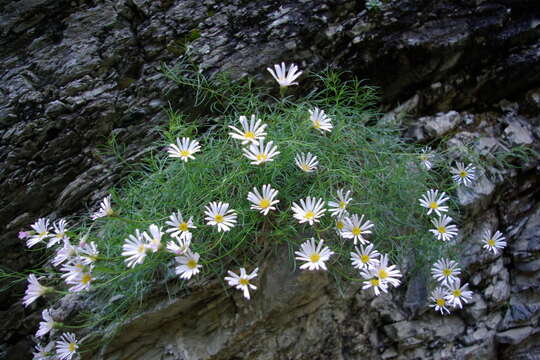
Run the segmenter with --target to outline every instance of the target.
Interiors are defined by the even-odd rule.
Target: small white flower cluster
[[[442,258],[435,263],[431,270],[433,278],[438,282],[438,286],[432,291],[430,299],[432,303],[430,306],[444,315],[450,313],[450,309],[462,308],[464,303],[468,303],[472,297],[473,292],[468,290],[468,282],[461,287],[461,280],[458,276],[462,273],[456,261]]]
[[[442,213],[448,211],[448,206],[444,206],[443,204],[450,199],[445,192],[439,194],[439,190],[430,189],[419,199],[420,205],[428,210],[427,215],[434,213],[438,215],[438,218],[433,218],[431,221],[435,228],[428,230],[433,233],[437,240],[441,240],[445,242],[451,240],[458,232],[457,226],[452,224],[453,219],[447,215]]]
[[[30,227],[34,230],[27,232],[22,232],[19,237],[26,240],[27,247],[32,247],[41,242],[47,241],[46,247],[50,248],[62,241],[62,245],[57,248],[51,262],[56,267],[60,267],[61,277],[68,286],[70,292],[77,292],[88,290],[93,280],[92,272],[94,263],[98,258],[99,252],[94,242],[86,242],[84,236],[78,245],[73,245],[68,234],[67,223],[64,218],[54,223],[51,230],[49,219],[41,218]],[[73,333],[65,333],[60,336],[60,340],[55,341],[51,340],[46,346],[36,345],[33,359],[50,359],[55,358],[65,360],[69,360],[77,353],[78,343]],[[55,288],[44,286],[39,282],[44,278],[38,278],[31,273],[28,277],[28,285],[23,298],[23,304],[27,307],[45,294],[54,292]],[[42,320],[36,333],[36,338],[42,338],[56,328],[61,328],[62,324],[54,320],[49,308],[42,311]]]
[[[397,288],[401,281],[397,279],[403,276],[395,265],[388,265],[388,254],[381,255],[364,236],[373,233],[370,229],[375,226],[370,220],[364,220],[364,215],[359,216],[355,214],[350,215],[347,209],[352,200],[351,192],[339,188],[336,198],[328,202],[330,215],[336,218],[336,232],[345,239],[352,239],[355,246],[358,241],[363,245],[369,244],[360,248],[355,247],[356,252],[351,252],[351,259],[353,267],[357,268],[364,279],[363,289],[373,288],[375,295],[379,295],[381,292],[387,292],[389,284]],[[323,245],[323,239],[317,245],[314,238],[301,244],[301,251],[296,252],[296,259],[305,262],[300,268],[311,270],[327,269],[325,263],[334,253],[327,247]],[[324,199],[308,197],[300,200],[299,204],[293,203],[292,209],[295,217],[300,223],[307,223],[312,225],[320,220],[327,210],[324,206]]]
[[[49,248],[65,239],[69,239],[69,237],[66,233],[67,231],[66,227],[67,223],[63,218],[53,223],[51,228],[49,219],[41,218],[31,225],[32,230],[28,232],[23,232],[19,234],[19,238],[26,239],[26,244],[28,248],[30,248],[42,242],[46,241],[47,243],[46,247]]]
[[[92,275],[93,265],[98,258],[99,252],[94,242],[87,243],[84,236],[78,245],[73,245],[68,235],[67,222],[63,219],[53,223],[53,229],[50,228],[48,219],[40,218],[31,226],[33,230],[24,235],[29,238],[26,242],[29,248],[45,240],[49,239],[46,247],[49,248],[62,242],[62,245],[58,247],[52,260],[52,264],[56,267],[62,265],[59,270],[64,273],[61,276],[69,287],[69,292],[77,292],[89,289],[91,283],[94,279]],[[24,297],[23,302],[25,306],[29,305],[46,292],[53,292],[52,288],[41,286],[35,275],[31,274],[28,279],[29,284]]]
[[[461,272],[456,261],[442,258],[433,265],[431,270],[433,277],[438,283],[437,287],[432,291],[430,300],[433,304],[429,305],[442,314],[449,314],[451,309],[460,308],[472,298],[472,291],[468,291],[468,284],[461,286],[461,280],[458,276]],[[433,233],[437,240],[448,241],[455,237],[458,232],[457,226],[451,223],[453,219],[445,214],[450,208],[443,204],[450,199],[444,191],[439,194],[439,190],[431,189],[419,199],[420,205],[427,209],[427,215],[434,213],[439,217],[431,220],[435,228],[428,230]],[[453,180],[459,185],[470,187],[476,178],[476,169],[471,163],[466,166],[460,162],[456,162],[456,167],[451,169]],[[489,230],[485,230],[481,240],[484,248],[496,254],[507,245],[504,237],[498,230],[494,234]],[[432,168],[433,154],[430,147],[421,150],[420,158],[422,165],[428,170]]]
[[[42,315],[43,320],[39,325],[39,329],[36,335],[39,339],[47,334],[49,334],[50,341],[44,346],[38,343],[35,347],[35,352],[33,352],[34,360],[50,360],[54,359],[63,360],[71,360],[77,353],[79,347],[79,343],[74,333],[63,333],[59,336],[59,340],[52,340],[53,336],[50,331],[53,329],[62,327],[62,323],[55,322],[51,315],[49,310],[43,310]]]
[[[64,333],[60,336],[60,340],[55,341],[51,340],[46,346],[42,346],[38,343],[35,348],[37,352],[34,355],[34,359],[51,359],[55,356],[60,359],[70,360],[76,353],[79,346],[76,338],[73,333]],[[42,317],[43,321],[39,323],[39,329],[36,334],[36,338],[40,338],[48,334],[52,337],[51,333],[54,328],[61,328],[63,324],[55,321],[51,315],[49,309],[47,309],[42,311]],[[56,353],[54,353],[54,347],[56,347]]]
[[[148,253],[155,253],[161,250],[163,247],[162,243],[163,237],[167,232],[172,239],[167,243],[166,249],[175,256],[176,264],[175,272],[183,279],[189,279],[194,275],[198,274],[202,266],[200,263],[200,255],[190,249],[192,241],[192,234],[190,230],[196,228],[193,224],[193,218],[185,220],[180,211],[171,214],[165,225],[171,226],[163,233],[162,228],[152,223],[147,230],[142,232],[138,229],[126,239],[123,247],[123,251],[121,255],[125,257],[126,266],[131,268],[139,264],[143,263]]]

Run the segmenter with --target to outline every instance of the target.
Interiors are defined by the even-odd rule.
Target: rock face
[[[279,61],[296,61],[303,69],[318,70],[328,65],[347,70],[379,87],[387,110],[401,104],[415,120],[403,120],[409,136],[422,143],[446,135],[457,146],[467,140],[478,139],[476,147],[487,154],[496,147],[517,144],[538,144],[540,136],[540,4],[537,0],[467,1],[396,0],[383,5],[380,11],[365,11],[362,1],[328,0],[262,1],[128,0],[108,1],[24,0],[14,1],[0,0],[0,182],[0,241],[3,250],[2,267],[20,271],[36,260],[25,252],[15,234],[41,216],[59,217],[85,211],[122,177],[123,162],[115,154],[119,153],[129,161],[137,160],[157,137],[153,129],[165,120],[163,108],[170,102],[173,107],[187,109],[191,94],[169,82],[158,70],[160,64],[174,65],[180,55],[187,54],[207,72],[230,71],[234,76],[255,75],[260,82],[271,81],[264,68]],[[484,257],[477,242],[465,243],[471,250],[466,271],[477,297],[467,311],[444,320],[429,313],[409,314],[405,293],[373,300],[348,289],[344,298],[338,298],[331,282],[294,273],[283,274],[294,289],[287,289],[287,303],[272,298],[286,290],[268,285],[273,293],[259,294],[247,308],[212,286],[168,306],[175,315],[200,311],[203,321],[176,323],[173,317],[157,311],[146,314],[160,330],[169,329],[173,335],[159,337],[151,331],[128,331],[109,348],[107,358],[272,358],[422,358],[540,358],[538,335],[540,223],[538,161],[497,176],[489,174],[472,193],[460,194],[460,201],[468,208],[467,227],[488,222],[507,234],[510,245],[501,258]],[[21,349],[29,349],[27,334],[36,323],[33,313],[24,318],[17,292],[1,295],[4,327],[0,334],[5,341],[0,350],[9,359],[21,359]],[[120,344],[141,344],[129,354],[120,352]],[[390,116],[395,120],[401,112],[395,111]]]

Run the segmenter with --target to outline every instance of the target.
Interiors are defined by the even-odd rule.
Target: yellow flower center
[[[437,229],[439,233],[444,234],[446,233],[446,227],[444,226],[439,226]]]
[[[250,131],[249,131],[245,133],[244,136],[247,139],[255,139],[255,133]]]
[[[188,231],[188,224],[184,222],[185,223],[182,223],[178,225],[178,229],[181,231]]]
[[[305,164],[301,164],[301,166],[300,166],[303,171],[308,172],[311,170],[310,166],[308,166],[308,165],[304,163]]]
[[[361,262],[365,264],[369,262],[370,259],[368,255],[361,255],[360,258]]]
[[[320,254],[316,253],[312,253],[314,254],[311,254],[310,258],[310,262],[315,263],[319,261],[321,257]]]
[[[105,213],[106,213],[106,216],[112,216],[114,215],[114,211],[110,208],[108,208]]]
[[[91,275],[87,273],[83,274],[83,275],[81,279],[81,283],[84,285],[87,285],[92,279]]]
[[[358,227],[353,227],[352,231],[351,231],[353,235],[358,236],[362,233],[362,230]]]
[[[259,154],[256,157],[258,162],[259,161],[266,161],[267,159],[267,155],[265,154]]]
[[[74,343],[69,343],[68,346],[68,351],[71,352],[75,352],[76,348],[76,344]]]
[[[336,221],[336,226],[338,230],[342,230],[344,226],[344,223],[341,221]]]
[[[459,297],[463,294],[462,293],[460,289],[457,289],[452,291],[452,295],[455,297]]]
[[[446,268],[447,269],[443,269],[442,271],[442,274],[446,277],[450,276],[452,272],[451,270]]]
[[[389,274],[388,273],[385,269],[380,269],[378,272],[378,276],[380,279],[384,279],[388,278]]]
[[[44,237],[48,235],[48,232],[46,231],[42,232],[41,231],[38,235],[40,236],[38,237]]]
[[[438,204],[436,202],[432,202],[429,204],[429,208],[433,209],[437,209],[438,208]]]
[[[340,201],[339,206],[341,209],[345,209],[347,204],[345,201]]]
[[[426,161],[428,160],[427,155],[422,154],[421,156],[420,154],[420,160],[422,161]]]
[[[64,233],[59,233],[55,235],[56,238],[60,239],[64,237]]]
[[[308,211],[306,212],[304,217],[309,220],[313,219],[315,217],[315,213],[312,211]]]
[[[245,278],[240,278],[239,280],[239,284],[242,285],[246,286],[249,285],[249,279]]]
[[[197,266],[197,262],[193,259],[189,259],[191,260],[188,260],[187,264],[186,264],[188,268],[193,269],[195,269]]]
[[[146,251],[146,248],[144,244],[140,244],[142,245],[139,245],[138,250],[137,248],[138,253],[142,254],[143,253]]]
[[[222,223],[224,221],[224,217],[222,215],[218,214],[216,216],[215,214],[214,221],[217,223]]]
[[[495,240],[493,239],[489,239],[488,241],[487,239],[487,244],[492,247],[496,246],[495,245]]]
[[[317,129],[318,129],[322,126],[321,125],[320,121],[316,120],[314,121],[313,122],[313,127]]]
[[[371,285],[374,286],[379,286],[380,281],[379,280],[378,278],[374,278],[370,280]]]
[[[181,150],[180,153],[181,157],[189,157],[191,155],[190,151],[186,150]]]
[[[467,171],[463,170],[459,172],[459,176],[462,178],[464,178],[468,176],[468,175]]]
[[[437,299],[436,300],[436,304],[441,307],[445,306],[446,302],[444,298],[439,298]]]
[[[265,198],[260,201],[259,206],[263,209],[265,209],[269,207],[271,203],[270,202],[268,199]]]

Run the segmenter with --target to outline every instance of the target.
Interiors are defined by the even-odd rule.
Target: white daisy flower
[[[462,286],[460,285],[461,280],[458,278],[457,280],[451,283],[447,286],[448,292],[446,299],[450,305],[454,307],[458,307],[461,309],[463,305],[462,303],[468,303],[472,298],[473,292],[468,290],[468,283]]]
[[[388,290],[388,282],[381,280],[378,276],[378,271],[374,268],[366,268],[361,271],[360,275],[365,279],[363,283],[362,289],[364,290],[372,288],[376,296],[380,295],[381,291],[387,294]]]
[[[448,212],[448,206],[442,206],[443,203],[449,200],[449,197],[447,197],[445,191],[439,194],[439,190],[431,189],[419,199],[421,206],[427,208],[428,210],[427,214],[430,215],[433,211],[439,216],[441,216],[441,212]]]
[[[167,243],[167,250],[176,255],[177,256],[183,255],[188,251],[191,244],[192,237],[192,233],[187,233],[186,236],[178,238],[174,238],[176,239]]]
[[[277,149],[277,147],[273,145],[273,141],[268,142],[265,146],[264,140],[260,140],[258,144],[252,144],[247,148],[243,148],[244,156],[251,160],[251,164],[255,165],[259,165],[265,162],[269,162],[274,160],[273,158],[281,153]]]
[[[149,235],[147,232],[143,232],[143,236],[146,240],[148,244],[148,246],[153,252],[157,252],[162,246],[161,242],[161,238],[164,233],[162,231],[157,225],[153,224],[152,223],[149,227]]]
[[[443,315],[451,313],[447,306],[449,305],[447,299],[445,298],[447,298],[449,294],[447,290],[442,287],[438,287],[433,290],[431,294],[430,301],[433,303],[428,306],[435,308],[433,310],[438,311]]]
[[[123,251],[121,255],[128,257],[125,260],[127,267],[133,267],[137,264],[143,263],[149,248],[147,244],[145,243],[139,230],[140,229],[136,229],[135,235],[129,235],[129,238],[125,240],[123,247]]]
[[[53,246],[59,242],[65,239],[69,239],[69,238],[66,234],[67,230],[66,228],[67,224],[66,220],[62,219],[55,223],[53,223],[54,232],[54,235],[51,235],[49,241],[47,245],[47,249]]]
[[[293,216],[301,223],[308,222],[311,226],[315,222],[319,222],[319,218],[323,216],[326,211],[324,207],[324,202],[322,198],[308,197],[305,199],[300,199],[300,205],[293,202],[292,207],[294,214]]]
[[[202,265],[199,264],[200,255],[198,253],[194,253],[188,248],[184,255],[178,256],[176,259],[179,265],[175,269],[176,274],[180,275],[181,278],[186,279],[190,279],[194,275],[198,274]]]
[[[36,352],[33,352],[33,360],[53,360],[55,355],[54,350],[55,341],[50,341],[44,348],[41,344],[36,344],[35,349]]]
[[[92,242],[89,243],[85,243],[80,247],[79,256],[84,264],[86,265],[90,265],[94,263],[95,263],[98,258],[99,254],[96,243],[92,241]]]
[[[107,195],[100,203],[99,206],[100,206],[99,210],[94,213],[91,217],[92,221],[102,217],[112,216],[116,215],[111,206],[111,195]]]
[[[67,260],[69,260],[77,256],[78,252],[76,247],[75,247],[70,243],[69,239],[64,239],[63,242],[64,243],[63,247],[58,249],[52,261],[52,262],[54,266],[58,266],[62,263]]]
[[[255,186],[252,191],[248,193],[247,200],[253,204],[250,208],[255,210],[259,210],[263,215],[267,215],[270,210],[276,210],[275,204],[279,203],[280,200],[274,200],[278,193],[278,190],[272,189],[270,184],[262,186],[262,195]]]
[[[433,165],[432,160],[434,156],[432,152],[432,151],[431,147],[423,147],[425,148],[421,149],[421,153],[419,156],[421,163],[427,170],[431,169]]]
[[[23,298],[23,303],[25,307],[26,307],[45,294],[54,290],[50,287],[47,287],[40,284],[38,280],[34,274],[30,274],[28,277],[28,285]]]
[[[221,202],[212,202],[204,208],[206,209],[205,214],[206,215],[205,220],[207,220],[207,225],[213,226],[217,226],[219,232],[223,231],[226,232],[236,225],[237,219],[237,215],[234,209],[229,209],[229,204]]]
[[[435,235],[438,240],[446,241],[450,240],[457,235],[458,231],[457,226],[452,224],[450,226],[449,224],[453,219],[448,216],[443,214],[440,218],[436,219],[432,219],[432,223],[436,228],[428,230]]]
[[[365,244],[369,242],[368,240],[364,238],[364,235],[373,233],[370,229],[375,225],[371,221],[367,220],[363,222],[364,216],[363,214],[359,219],[358,215],[354,214],[350,217],[345,218],[345,224],[341,236],[348,239],[354,239],[355,246],[358,240],[361,244]]]
[[[461,272],[457,262],[452,260],[442,258],[437,261],[433,266],[431,270],[432,275],[434,279],[435,279],[443,285],[447,285],[456,280],[457,280]]]
[[[484,248],[496,254],[498,253],[498,250],[506,248],[507,243],[503,235],[500,231],[496,231],[493,235],[489,229],[485,231],[482,239],[483,247]]]
[[[77,353],[77,350],[79,346],[76,338],[73,333],[63,333],[60,340],[56,342],[56,350],[59,360],[71,360],[73,356]]]
[[[339,217],[345,215],[347,206],[352,200],[351,193],[351,191],[347,191],[344,195],[344,189],[339,189],[337,192],[337,200],[328,202],[329,210],[332,216]]]
[[[321,132],[325,132],[323,131],[329,132],[332,130],[333,126],[331,122],[331,119],[326,115],[324,111],[316,107],[312,110],[309,110],[310,115],[310,119],[313,127]]]
[[[276,64],[274,66],[275,71],[268,67],[267,69],[271,74],[275,80],[279,83],[280,87],[287,87],[293,85],[298,85],[298,82],[294,82],[302,73],[302,71],[298,71],[298,67],[294,64],[291,64],[287,72],[285,64],[283,61],[281,64],[282,65]]]
[[[258,144],[259,140],[264,140],[266,135],[265,129],[267,125],[262,123],[261,119],[256,119],[255,115],[251,115],[251,119],[249,123],[245,116],[240,116],[239,120],[242,126],[242,129],[239,129],[231,125],[228,127],[234,131],[229,133],[230,136],[235,139],[241,140],[243,145],[250,143],[256,145]]]
[[[315,239],[311,238],[300,245],[301,251],[295,251],[296,256],[295,259],[306,262],[300,266],[300,269],[317,270],[322,269],[327,270],[325,262],[329,260],[330,256],[334,254],[328,247],[324,246],[324,240],[321,239],[317,245],[315,243]]]
[[[240,275],[238,275],[232,271],[228,271],[228,276],[223,279],[227,281],[229,286],[234,287],[239,290],[243,291],[244,297],[249,300],[250,296],[249,289],[256,290],[257,288],[255,285],[251,284],[251,280],[257,277],[258,268],[255,268],[252,273],[248,274],[244,268],[240,268]]]
[[[297,154],[295,156],[295,163],[302,171],[307,172],[312,172],[316,170],[317,170],[318,163],[317,156],[313,155],[312,153],[308,152],[307,154],[303,153]]]
[[[374,246],[375,245],[371,244],[367,246],[362,246],[359,248],[355,246],[355,252],[350,252],[351,258],[352,266],[360,270],[367,268],[374,267],[379,264],[379,258],[381,254],[376,250],[375,251]]]
[[[48,333],[55,327],[56,323],[50,314],[49,310],[45,309],[42,313],[42,317],[43,321],[40,322],[38,332],[37,330],[36,337],[41,337],[47,334]]]
[[[165,231],[173,237],[178,237],[182,239],[192,234],[189,229],[197,227],[193,225],[193,217],[191,217],[185,222],[180,211],[173,213],[170,217],[169,216],[170,220],[165,223],[172,227]]]
[[[170,144],[168,149],[169,157],[174,158],[179,158],[185,162],[189,159],[194,159],[196,158],[192,155],[202,149],[197,140],[192,140],[184,136],[181,140],[178,137],[176,140],[176,144]]]
[[[388,256],[389,255],[385,254],[380,257],[379,263],[372,268],[376,271],[377,276],[381,282],[385,282],[395,287],[399,286],[401,281],[396,278],[402,278],[402,275],[396,267],[396,265],[392,265],[388,266]]]
[[[475,167],[471,164],[469,164],[465,167],[463,163],[459,162],[456,162],[456,168],[452,168],[451,171],[454,175],[452,177],[457,184],[462,184],[468,187],[472,185],[472,183],[476,178],[475,171],[476,171]]]
[[[33,224],[31,226],[35,233],[30,236],[26,241],[26,245],[30,248],[49,237],[50,235],[50,231],[49,220],[45,218],[40,218]]]
[[[78,292],[82,291],[89,290],[92,282],[95,280],[91,272],[93,268],[90,267],[79,273],[78,273],[76,277],[69,280],[65,279],[67,284],[72,285],[69,289],[70,292]]]

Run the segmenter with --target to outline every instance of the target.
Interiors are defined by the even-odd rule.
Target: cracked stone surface
[[[397,0],[385,4],[380,12],[366,12],[362,1],[332,0],[262,1],[129,0],[101,1],[87,0],[0,0],[0,211],[0,239],[3,251],[2,267],[19,271],[32,266],[38,254],[28,255],[15,234],[41,216],[57,217],[85,213],[123,176],[124,165],[104,146],[116,140],[129,163],[142,158],[158,135],[154,128],[165,121],[164,105],[188,110],[192,94],[169,81],[158,71],[161,64],[172,66],[185,52],[208,73],[227,70],[237,78],[252,74],[260,84],[272,84],[264,68],[279,61],[294,61],[304,69],[317,71],[327,66],[347,70],[379,88],[389,121],[400,121],[406,129],[405,136],[422,143],[446,136],[455,148],[471,140],[479,153],[488,154],[498,148],[522,144],[538,146],[540,135],[540,5],[536,0],[469,1]],[[341,299],[329,281],[291,272],[280,275],[293,285],[281,300],[273,295],[285,291],[275,279],[264,279],[268,294],[259,293],[248,309],[212,285],[166,306],[174,316],[158,309],[140,316],[148,323],[137,320],[110,346],[101,358],[138,359],[328,358],[333,359],[379,358],[383,359],[420,358],[447,359],[489,358],[540,359],[539,318],[540,218],[538,160],[501,173],[486,171],[485,179],[467,193],[459,194],[466,211],[463,244],[468,250],[463,260],[466,274],[477,296],[467,310],[442,320],[414,301],[421,289],[401,289],[389,297],[371,299],[351,287]],[[0,294],[3,325],[0,357],[26,360],[39,313],[20,306],[21,287],[8,294]],[[510,246],[498,257],[485,256],[476,240],[475,229],[486,224],[505,232]],[[200,314],[200,321],[191,322],[182,315],[193,312]],[[291,302],[297,305],[292,311],[285,305]]]

